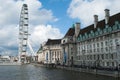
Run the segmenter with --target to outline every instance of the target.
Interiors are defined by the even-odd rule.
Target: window
[[[100,55],[98,53],[97,57],[98,61],[100,59]]]
[[[86,34],[85,32],[85,37],[88,38],[87,32]]]
[[[107,66],[109,66],[109,62],[107,62]]]
[[[89,38],[91,38],[91,34],[89,32]]]
[[[111,59],[113,59],[113,54],[111,54]]]
[[[112,66],[114,66],[114,62],[112,62]]]
[[[117,30],[117,26],[114,25],[113,28],[114,31]]]
[[[104,59],[104,54],[102,54],[101,57],[101,59]]]
[[[104,31],[105,34],[107,31],[106,27],[103,31]]]
[[[103,47],[103,42],[101,42],[101,47]]]
[[[104,55],[107,57],[104,58],[108,59],[108,54]]]
[[[115,39],[115,44],[118,45],[118,39]]]
[[[93,44],[93,48],[95,48],[95,44]]]
[[[102,32],[102,31],[103,30],[99,29],[99,33],[101,36]]]
[[[99,52],[99,48],[97,48],[97,52]]]
[[[83,36],[83,40],[85,40],[85,36]]]
[[[56,56],[56,50],[55,52],[55,58]]]
[[[120,30],[120,25],[118,21],[115,21],[115,27],[116,25],[118,29],[119,28]]]
[[[103,52],[103,48],[101,48],[101,52]]]
[[[87,55],[87,60],[89,60],[89,55]]]
[[[107,53],[108,50],[108,47],[105,48]]]
[[[97,47],[99,47],[99,43],[97,43]]]
[[[95,35],[98,36],[98,31],[97,32],[96,30]]]
[[[112,30],[111,26],[110,28],[109,26],[108,31],[111,32]]]
[[[110,40],[110,44],[112,47],[113,43],[113,42],[114,41]]]
[[[63,40],[63,43],[65,43],[65,40]]]
[[[105,41],[105,45],[108,46],[108,41]]]

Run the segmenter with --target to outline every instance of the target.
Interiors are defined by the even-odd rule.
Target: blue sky
[[[54,26],[55,27],[59,28],[60,30],[63,34],[64,35],[71,26],[77,22],[80,22],[81,24],[81,28],[83,28],[91,24],[93,24],[93,15],[96,14],[99,16],[99,20],[104,19],[104,9],[108,8],[109,9],[110,9],[111,16],[112,15],[116,13],[120,11],[119,10],[117,2],[119,3],[120,1],[118,0],[113,0],[115,1],[109,0],[98,0],[100,1],[96,0],[39,0],[42,4],[42,8],[44,8],[52,11],[53,15],[57,18],[58,18],[58,21],[51,23],[48,22],[47,24],[50,24]],[[115,4],[114,8],[112,5],[114,5]]]
[[[29,33],[31,34],[29,37],[30,43],[32,46],[35,52],[39,49],[40,45],[49,39],[49,38],[54,39],[58,39],[63,38],[63,37],[67,31],[74,23],[79,22],[81,23],[80,27],[83,28],[93,23],[94,20],[93,15],[97,14],[98,15],[98,19],[99,21],[103,19],[104,19],[105,14],[104,9],[106,9],[106,8],[110,10],[110,16],[116,14],[120,12],[120,4],[119,6],[120,0],[5,0],[0,0],[0,34],[2,34],[0,37],[0,54],[5,55],[3,54],[14,55],[18,55],[18,44],[19,38],[18,40],[19,27],[19,23],[21,10],[22,6],[24,3],[28,5],[29,15]]]
[[[67,10],[71,1],[72,0],[38,0],[43,4],[43,8],[49,9],[52,10],[54,16],[58,18],[58,21],[53,23],[48,23],[54,26],[59,28],[62,33],[65,34],[67,31],[72,25],[73,24],[77,21],[80,21],[78,19],[74,19],[70,18],[67,12]]]

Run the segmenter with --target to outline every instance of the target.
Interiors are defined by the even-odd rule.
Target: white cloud
[[[42,3],[37,0],[23,0],[25,1],[20,0],[16,1],[12,0],[4,1],[5,0],[0,0],[0,13],[1,11],[0,16],[0,23],[1,25],[8,24],[15,24],[19,23],[19,18],[21,10],[22,5],[23,3],[27,3],[28,4],[29,14],[30,22],[31,24],[35,24],[37,25],[42,23],[46,24],[45,23],[49,22],[53,22],[57,20],[58,20],[58,19],[54,17],[52,12],[53,11],[42,8]]]
[[[62,35],[59,30],[59,29],[52,27],[54,26],[48,25],[40,25],[43,24],[47,24],[49,22],[53,22],[58,20],[53,14],[51,10],[49,10],[42,8],[42,3],[40,1],[36,0],[11,0],[3,1],[5,0],[0,0],[0,35],[1,33],[0,40],[0,45],[1,43],[0,47],[5,51],[6,49],[9,53],[13,53],[13,51],[16,55],[17,50],[16,50],[18,46],[18,32],[19,26],[17,26],[19,23],[20,14],[22,6],[23,3],[27,3],[28,4],[29,16],[29,21],[30,27],[29,25],[30,34],[31,34],[30,38],[32,42],[33,43],[31,44],[35,46],[33,47],[38,49],[38,48],[41,42],[42,42],[48,38],[58,38],[62,36]]]
[[[17,25],[10,25],[8,26],[2,26],[2,28],[0,28],[0,35],[1,33],[0,40],[0,54],[5,55],[6,53],[9,54],[14,54],[15,52],[15,55],[18,51],[17,50],[18,44],[17,40],[18,42],[18,27],[12,27]]]
[[[35,27],[32,33],[34,34],[31,34],[31,37],[35,39],[37,40],[35,41],[39,40],[37,41],[41,42],[45,41],[50,38],[55,39],[63,37],[64,36],[60,33],[59,29],[55,28],[50,25],[39,25]]]
[[[3,26],[3,28],[0,28],[0,35],[1,33],[0,40],[0,44],[2,45],[11,46],[11,47],[16,45],[16,44],[18,37],[18,28],[16,27],[12,27],[16,25],[9,25],[9,27],[8,25],[6,29],[6,26]]]
[[[32,30],[31,34],[32,33],[30,36],[30,38],[31,42],[30,40],[31,44],[33,44],[33,48],[35,46],[38,46],[36,47],[40,46],[40,43],[42,43],[46,41],[48,40],[46,39],[59,39],[63,37],[63,34],[61,34],[59,29],[54,27],[50,25],[40,25],[36,26],[34,29],[30,29]]]
[[[86,26],[92,24],[94,20],[93,17],[94,14],[97,14],[99,18],[99,20],[103,19],[105,14],[104,13],[104,9],[110,9],[110,14],[112,15],[117,13],[120,12],[119,9],[120,11],[120,4],[119,6],[120,0],[98,0],[100,1],[96,0],[72,0],[69,6],[68,11],[67,11],[70,17],[72,18],[76,18],[80,19],[81,22]]]

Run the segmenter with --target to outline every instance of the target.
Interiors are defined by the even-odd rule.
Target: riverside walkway
[[[72,71],[75,71],[85,73],[89,73],[97,75],[111,76],[114,77],[120,77],[120,71],[116,70],[105,70],[95,69],[85,68],[71,67],[58,65],[53,65],[55,66],[51,67],[51,64],[50,66],[46,65],[48,66],[41,64],[35,64],[33,65],[40,66],[50,68],[55,68],[60,69]]]
[[[64,66],[56,66],[56,68],[68,70],[80,72],[87,73],[89,73],[97,75],[102,75],[116,77],[120,77],[120,71],[116,70],[104,70],[96,69],[84,68],[70,67],[66,66],[68,67]]]

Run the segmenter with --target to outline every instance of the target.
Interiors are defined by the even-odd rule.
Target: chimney
[[[80,23],[78,21],[75,25],[75,36],[77,37],[80,31]]]
[[[97,26],[98,20],[98,15],[94,15],[94,28],[98,27]]]
[[[108,24],[109,20],[109,15],[110,17],[109,10],[110,9],[106,9],[104,10],[105,12],[105,24]]]

